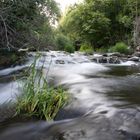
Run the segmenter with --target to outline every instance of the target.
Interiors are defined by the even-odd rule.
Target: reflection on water
[[[118,67],[117,66],[111,67],[110,67],[111,69],[104,73],[110,76],[112,76],[111,79],[113,79],[115,81],[115,85],[110,84],[109,87],[111,90],[107,92],[106,91],[107,98],[108,96],[110,100],[115,101],[119,101],[119,104],[117,106],[121,107],[126,105],[126,107],[132,105],[132,106],[136,105],[140,105],[140,67],[121,66]]]
[[[140,67],[138,66],[110,66],[111,69],[110,70],[106,72],[106,74],[116,76],[120,76],[135,75],[139,75],[140,73]]]
[[[128,105],[126,104],[133,105],[140,105],[140,77],[130,76],[123,78],[119,78],[117,79],[116,77],[116,84],[117,82],[116,86],[112,87],[114,86],[110,87],[113,89],[111,91],[106,93],[107,95],[111,100],[120,101],[120,105],[123,104],[124,106],[124,104]]]

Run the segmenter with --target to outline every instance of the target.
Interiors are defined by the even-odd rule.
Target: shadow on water
[[[115,76],[124,76],[133,75],[134,73],[134,75],[139,73],[140,75],[140,67],[134,66],[109,66],[111,69],[110,70],[105,72],[105,74]]]
[[[140,103],[140,67],[126,67],[128,66],[122,67],[124,66],[120,67],[114,66],[115,67],[110,67],[112,68],[108,71],[104,73],[107,75],[112,76],[114,77],[110,77],[116,80],[115,81],[115,85],[110,85],[110,87],[109,87],[111,90],[105,93],[110,100],[115,101],[119,101],[119,105],[116,106],[121,107],[127,107],[132,105],[133,106],[138,105],[139,107]]]
[[[119,79],[118,82],[119,82],[117,86],[116,84],[116,87],[111,87],[114,89],[111,91],[106,93],[106,95],[111,99],[109,100],[120,101],[120,106],[121,108],[121,103],[124,105],[122,106],[127,105],[125,106],[130,105],[138,105],[139,107],[140,103],[140,76],[139,78],[135,78],[131,77],[130,80],[128,77],[127,80],[125,82],[121,82]]]

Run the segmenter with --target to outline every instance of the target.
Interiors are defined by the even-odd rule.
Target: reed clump
[[[68,95],[66,91],[60,87],[56,88],[52,87],[49,86],[46,78],[43,77],[42,69],[38,71],[36,69],[36,61],[31,65],[28,76],[26,78],[25,83],[22,90],[23,94],[17,98],[16,112],[16,116],[19,115],[24,115],[28,117],[35,117],[39,119],[53,120],[57,114],[60,109],[66,104],[68,99]]]

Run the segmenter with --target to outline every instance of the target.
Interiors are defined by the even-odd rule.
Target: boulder
[[[117,57],[111,57],[109,58],[108,59],[108,63],[113,64],[120,64],[120,59]]]
[[[102,55],[105,57],[108,57],[108,54],[106,53]]]
[[[110,53],[106,54],[110,57],[113,56],[121,57],[122,55],[118,52],[112,52],[114,53]]]
[[[140,58],[136,56],[134,56],[130,58],[127,60],[132,61],[139,62]]]
[[[100,58],[98,62],[101,63],[108,63],[108,61],[107,57],[103,57],[101,58]]]
[[[140,57],[140,52],[135,52],[133,55],[133,56]]]
[[[137,46],[136,51],[140,52],[140,46]]]
[[[93,58],[92,61],[99,63],[103,63],[116,64],[120,64],[120,59],[117,57],[99,57],[97,58]]]
[[[55,63],[58,64],[65,64],[65,61],[63,60],[56,60]]]

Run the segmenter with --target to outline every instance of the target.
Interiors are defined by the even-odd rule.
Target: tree
[[[137,6],[138,8],[136,9],[140,9],[140,1],[134,0],[85,0],[84,2],[78,5],[75,5],[69,9],[65,16],[61,19],[59,29],[65,34],[69,36],[73,39],[75,40],[77,39],[83,41],[88,42],[93,45],[91,46],[98,47],[104,47],[113,45],[117,42],[123,41],[127,43],[131,41],[133,29],[133,23],[135,19],[135,5],[136,1],[138,2]]]
[[[5,0],[1,0],[0,3],[0,47],[15,48],[19,48],[40,45],[37,47],[41,46],[42,40],[43,40],[48,43],[51,38],[52,37],[53,37],[52,31],[53,33],[52,26],[51,28],[52,23],[60,17],[60,12],[56,2],[53,0]]]

